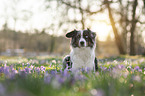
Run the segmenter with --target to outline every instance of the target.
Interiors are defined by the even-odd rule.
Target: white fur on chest
[[[84,68],[89,67],[87,68],[93,69],[95,64],[94,65],[95,55],[95,48],[85,47],[81,47],[83,48],[72,48],[72,50],[70,54],[71,60],[73,64],[72,65],[72,69]]]

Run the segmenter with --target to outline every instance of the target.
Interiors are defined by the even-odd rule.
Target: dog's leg
[[[68,65],[68,69],[72,68],[72,63],[69,55],[67,56],[63,59],[63,68],[61,69],[65,69]]]
[[[98,71],[98,62],[96,56],[95,58],[95,62],[94,60],[95,64],[95,70]]]

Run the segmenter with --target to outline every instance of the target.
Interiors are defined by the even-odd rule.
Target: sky
[[[27,31],[31,32],[33,31],[29,31],[35,29],[42,30],[43,28],[47,28],[52,23],[54,18],[53,16],[57,15],[59,13],[55,13],[57,12],[50,10],[52,9],[45,10],[44,5],[44,4],[48,4],[44,2],[46,0],[0,0],[0,22],[0,29],[1,29],[4,23],[7,22],[8,22],[8,26],[12,29],[23,31]],[[90,24],[91,28],[91,30],[97,33],[98,40],[105,41],[109,33],[111,33],[111,37],[113,37],[113,35],[111,25],[107,24],[101,21],[105,21],[109,23],[109,20],[107,14],[100,14],[93,18],[95,19],[94,22],[90,22],[92,23],[86,21],[87,24]],[[55,8],[56,6],[55,2],[52,2],[50,6]],[[61,35],[67,32],[63,32],[59,31],[58,33],[57,31],[57,35]],[[70,31],[74,29],[74,27],[73,26],[69,26]],[[17,17],[17,21],[15,22],[13,18],[14,18]],[[16,2],[16,3],[12,1],[19,1],[19,3]],[[48,33],[52,34],[51,31]],[[71,13],[70,17],[72,15]],[[57,18],[55,19],[57,20]],[[57,23],[57,21],[55,22]]]
[[[21,30],[23,31],[32,29],[37,28],[35,29],[40,29],[46,26],[49,26],[50,19],[51,19],[49,15],[46,11],[45,13],[43,6],[44,2],[44,0],[19,0],[19,3],[17,4],[12,2],[15,0],[0,0],[0,14],[1,18],[0,19],[2,22],[1,21],[0,26],[1,28],[4,23],[5,23],[6,19],[9,25],[8,26],[12,29]],[[16,24],[17,23],[15,27],[14,28],[15,23],[13,19],[16,16],[18,20],[17,20]],[[49,16],[49,18],[47,18],[48,16]]]

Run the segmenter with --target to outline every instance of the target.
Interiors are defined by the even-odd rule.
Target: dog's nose
[[[81,41],[80,44],[83,45],[84,45],[84,41]]]

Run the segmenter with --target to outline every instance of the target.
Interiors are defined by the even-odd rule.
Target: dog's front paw
[[[96,57],[95,58],[95,62],[94,60],[95,66],[95,70],[98,71],[98,61]]]
[[[66,69],[64,68],[68,67],[68,69],[72,68],[72,63],[69,55],[68,54],[65,58],[64,56],[63,63],[63,68],[61,69]]]

